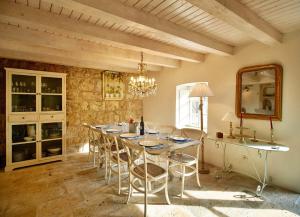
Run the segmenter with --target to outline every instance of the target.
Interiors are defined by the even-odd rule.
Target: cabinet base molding
[[[55,157],[49,157],[48,159],[36,160],[29,160],[27,163],[26,161],[24,162],[14,163],[5,167],[5,172],[13,171],[14,169],[28,167],[28,166],[37,165],[48,163],[60,161],[64,161],[65,159],[65,157],[63,156],[59,156]]]

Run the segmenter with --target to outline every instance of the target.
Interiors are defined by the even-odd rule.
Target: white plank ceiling
[[[203,0],[196,1],[190,0],[106,0],[107,4],[113,2],[141,12],[158,24],[147,26],[144,21],[140,23],[134,20],[135,18],[130,11],[129,15],[112,14],[111,16],[105,16],[110,9],[102,8],[92,8],[92,3],[97,1],[90,0],[84,1],[78,0],[3,0],[7,8],[21,6],[20,11],[31,8],[33,14],[37,11],[44,11],[49,18],[49,26],[40,24],[38,20],[36,25],[17,19],[13,13],[3,9],[3,17],[0,10],[0,25],[11,25],[19,29],[10,29],[11,32],[17,32],[21,29],[20,33],[28,34],[32,31],[39,32],[40,37],[61,37],[62,41],[78,40],[78,43],[89,43],[97,45],[96,47],[106,46],[106,49],[115,49],[111,53],[127,52],[130,57],[125,61],[131,61],[130,65],[124,62],[122,71],[133,70],[133,65],[139,61],[138,53],[142,51],[146,53],[145,59],[150,66],[150,70],[158,71],[165,67],[179,67],[182,60],[201,62],[205,54],[211,53],[232,54],[233,48],[257,40],[255,36],[248,33],[262,33],[267,38],[260,41],[270,40],[280,43],[281,34],[285,34],[300,29],[300,0],[228,0],[223,4],[221,0],[213,0],[208,3]],[[83,34],[73,34],[69,31],[57,31],[50,23],[56,27],[60,25],[56,23],[58,16],[84,24],[104,30],[110,30],[110,34],[119,34],[127,40],[133,37],[132,41],[139,39],[144,40],[140,43],[151,43],[148,47],[132,42],[127,44],[123,41],[119,42],[115,39],[111,41],[107,37],[102,41],[95,37],[87,37]],[[16,38],[12,38],[8,35],[1,39],[0,57],[5,57],[4,53],[10,53],[12,58],[12,48],[5,47],[5,40],[15,40],[22,44],[24,42]],[[239,27],[238,23],[234,21],[236,14],[254,27],[245,32],[246,25]],[[164,32],[159,25],[168,24],[170,28]],[[265,32],[259,26],[267,26],[271,30]],[[112,58],[108,65],[112,64],[114,57],[110,54],[108,58]],[[243,15],[248,16],[248,11],[252,17],[247,20]],[[132,16],[131,20],[126,20],[125,16]],[[155,64],[155,58],[163,58]],[[38,46],[44,47],[42,40]],[[86,66],[95,68],[95,64],[90,65]],[[174,54],[170,52],[165,50],[174,50]],[[241,15],[235,11],[240,9]],[[81,8],[78,4],[87,6]],[[38,60],[38,55],[32,60]],[[51,45],[51,41],[44,46]],[[57,48],[55,43],[52,48]],[[159,49],[165,45],[168,47]],[[124,61],[127,54],[124,53]],[[63,23],[60,28],[64,29]],[[200,40],[205,41],[202,45]],[[53,52],[54,58],[57,53]],[[25,47],[23,52],[27,53]],[[171,27],[176,27],[177,31]],[[34,45],[33,41],[30,45]]]

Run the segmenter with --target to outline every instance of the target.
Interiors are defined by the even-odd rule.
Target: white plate
[[[121,134],[120,137],[123,138],[134,138],[138,136],[137,134],[133,133],[128,133],[124,134]]]
[[[185,141],[187,138],[176,136],[172,136],[170,137],[172,140],[179,141]]]
[[[117,129],[109,128],[111,129],[106,129],[106,132],[111,133],[116,133],[121,131]]]
[[[32,141],[34,139],[31,137],[24,137],[24,140],[27,141]]]
[[[147,147],[150,147],[155,146],[160,144],[160,142],[159,141],[147,140],[143,140],[145,141],[141,141],[140,140],[139,145]]]
[[[158,134],[159,132],[157,130],[149,129],[147,132],[150,134]]]
[[[101,128],[101,129],[106,127],[106,125],[95,125],[96,128]]]

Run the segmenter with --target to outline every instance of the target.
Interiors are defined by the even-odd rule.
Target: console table
[[[257,186],[256,193],[257,196],[261,196],[265,187],[267,186],[268,168],[268,156],[269,152],[273,151],[278,152],[285,152],[289,151],[289,147],[287,146],[275,143],[271,144],[266,141],[262,140],[252,141],[251,139],[247,139],[246,138],[244,142],[239,142],[239,139],[221,138],[214,137],[212,136],[208,136],[207,139],[212,141],[219,146],[220,144],[223,148],[223,171],[226,171],[225,172],[230,170],[226,164],[226,146],[229,145],[236,145],[241,147],[245,147],[247,150],[248,155],[250,158],[248,150],[250,149],[254,149],[258,150],[260,155],[261,155],[260,151],[264,151],[264,172],[263,177],[261,177],[257,170],[257,169],[254,162],[249,158],[251,162],[252,166],[255,171],[256,175],[256,177],[254,177],[260,184]]]

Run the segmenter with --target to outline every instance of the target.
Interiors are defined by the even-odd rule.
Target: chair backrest
[[[87,123],[84,123],[81,125],[89,131],[87,131],[89,143],[90,145],[93,141],[93,136],[91,130],[92,125],[91,125]]]
[[[186,137],[196,140],[202,141],[202,140],[206,135],[206,133],[205,132],[198,129],[192,128],[182,128],[181,131],[183,136]],[[201,143],[200,141],[196,147],[196,156],[198,160],[199,158],[199,156]]]
[[[183,136],[197,140],[201,140],[203,136],[204,138],[206,135],[206,133],[205,132],[198,129],[192,128],[182,128],[181,131]]]
[[[89,124],[85,122],[85,123],[82,124],[83,127],[89,128],[91,125],[89,125]]]
[[[95,141],[102,141],[102,132],[101,130],[96,128],[92,126],[90,126],[90,130],[91,136],[94,142]]]
[[[144,146],[142,146],[135,144],[131,141],[130,140],[122,139],[122,143],[124,146],[127,153],[128,157],[129,168],[132,174],[140,179],[145,180],[146,184],[147,182],[147,176],[148,178],[147,169],[147,154]],[[140,173],[139,173],[132,169],[135,168],[138,170],[140,169]],[[137,166],[139,166],[140,165],[143,164],[143,168]],[[143,176],[140,174],[144,174],[144,176]]]
[[[124,148],[125,149],[122,142],[121,141],[118,137],[117,135],[107,134],[108,133],[103,133],[103,137],[105,145],[106,145],[106,150],[110,151],[109,152],[109,156],[112,157],[116,156],[115,157],[117,160],[119,164],[120,162],[120,153],[124,152]]]
[[[159,124],[157,125],[157,129],[160,133],[167,134],[173,134],[176,129],[174,126],[170,125],[165,125]]]

